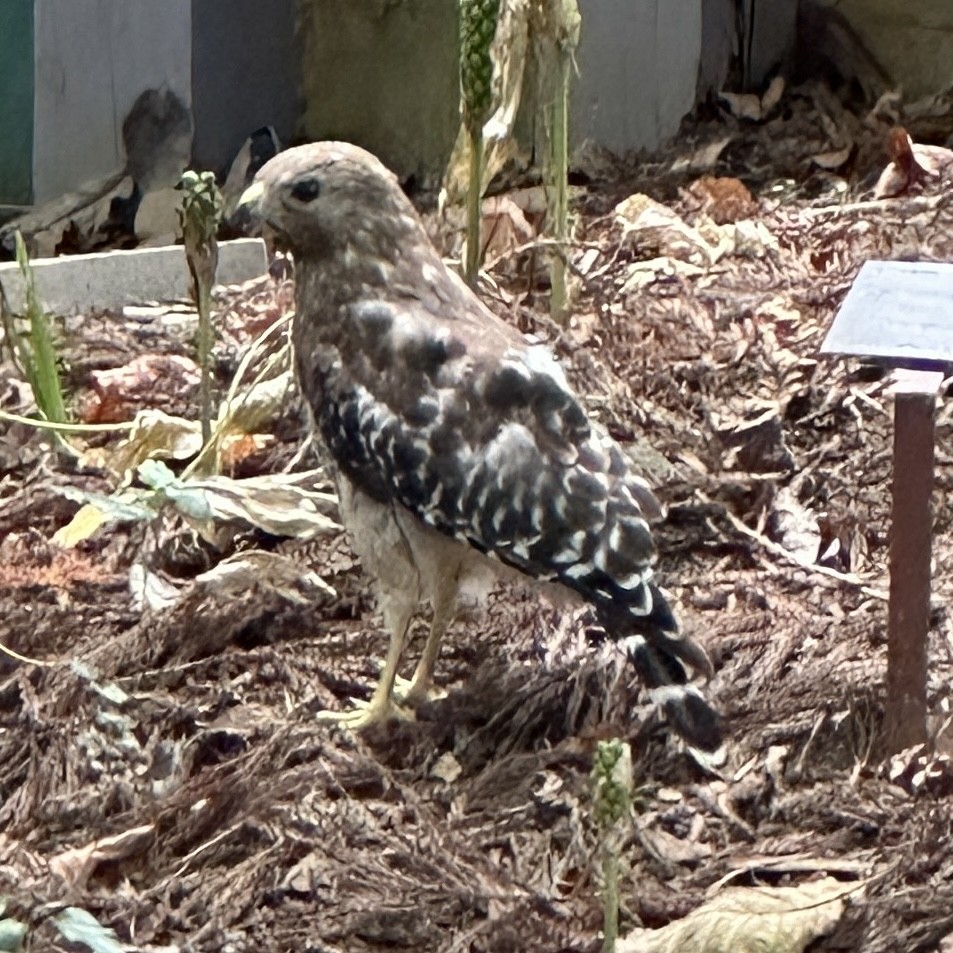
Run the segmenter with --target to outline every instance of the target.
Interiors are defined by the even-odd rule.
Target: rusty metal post
[[[927,648],[931,575],[932,514],[931,503],[934,469],[934,419],[936,384],[917,376],[903,381],[896,393],[892,497],[892,520],[889,560],[890,581],[889,600],[887,688],[885,733],[888,753],[897,752],[927,740],[926,718]]]

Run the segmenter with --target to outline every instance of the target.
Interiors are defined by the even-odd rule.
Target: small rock
[[[181,193],[174,188],[168,187],[144,194],[136,214],[134,228],[136,236],[142,245],[151,246],[159,246],[175,244],[182,234],[181,224],[178,212],[181,202]]]

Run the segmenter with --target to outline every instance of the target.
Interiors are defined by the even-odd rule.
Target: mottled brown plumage
[[[660,513],[649,487],[632,472],[617,444],[589,420],[550,353],[498,318],[444,265],[393,175],[374,157],[351,144],[319,143],[290,150],[270,161],[257,176],[260,215],[295,254],[297,308],[293,336],[299,382],[315,424],[337,467],[343,519],[366,568],[377,578],[392,643],[378,689],[367,711],[339,717],[361,726],[393,713],[393,687],[410,620],[422,601],[435,604],[433,631],[406,698],[413,703],[426,695],[440,640],[462,592],[483,590],[503,567],[574,592],[594,606],[611,637],[624,641],[631,659],[674,725],[692,742],[709,750],[720,744],[718,718],[688,679],[688,669],[711,672],[707,656],[696,642],[680,634],[664,597],[652,581],[655,552],[648,521]]]

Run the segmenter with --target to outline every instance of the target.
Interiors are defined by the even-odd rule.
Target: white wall
[[[41,203],[120,168],[123,162],[121,136],[122,121],[141,91],[165,84],[186,103],[191,105],[191,0],[35,0],[36,93],[33,172],[34,178],[34,202]]]

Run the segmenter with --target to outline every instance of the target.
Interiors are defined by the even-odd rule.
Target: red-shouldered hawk
[[[432,630],[413,678],[401,701],[412,704],[427,696],[441,638],[452,619],[460,590],[483,585],[503,566],[572,591],[592,605],[610,637],[622,641],[641,678],[678,732],[699,748],[712,751],[721,744],[720,719],[688,678],[690,668],[711,674],[708,656],[694,640],[680,633],[669,606],[651,577],[656,555],[648,520],[659,516],[659,506],[647,484],[633,473],[618,445],[587,416],[548,349],[532,343],[492,313],[442,261],[394,176],[371,154],[350,144],[326,142],[289,149],[263,166],[245,199],[295,256],[296,302],[293,337],[298,383],[336,467],[342,518],[365,568],[377,579],[390,645],[380,680],[367,708],[331,716],[359,728],[398,713],[393,690],[413,614],[425,602],[433,603]]]

